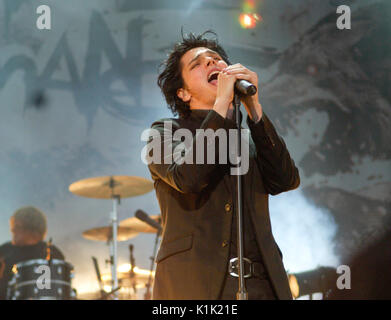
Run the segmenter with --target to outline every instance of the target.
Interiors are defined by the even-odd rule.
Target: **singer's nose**
[[[215,64],[215,60],[211,57],[207,57],[206,60],[207,58],[207,64],[205,65],[210,66],[211,64]]]

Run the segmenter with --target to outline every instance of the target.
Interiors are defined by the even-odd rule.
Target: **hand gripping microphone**
[[[257,91],[257,88],[253,84],[246,80],[236,80],[235,85],[235,92],[242,96],[250,96],[254,95]]]

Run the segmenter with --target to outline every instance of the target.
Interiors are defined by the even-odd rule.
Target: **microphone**
[[[235,85],[235,90],[239,95],[246,96],[250,96],[254,95],[257,91],[257,88],[253,84],[246,80],[242,80],[244,79],[240,80],[236,80]]]
[[[142,221],[146,223],[152,227],[156,229],[160,232],[162,231],[161,225],[157,222],[151,218],[143,211],[139,209],[139,210],[136,211],[135,216]]]

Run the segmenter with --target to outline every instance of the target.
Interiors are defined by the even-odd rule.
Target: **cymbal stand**
[[[95,270],[97,277],[98,282],[100,290],[101,298],[103,298],[103,295],[105,292],[103,288],[103,285],[102,280],[98,263],[97,258],[93,256],[92,258]]]
[[[121,289],[121,287],[118,287],[112,290],[113,291],[107,292],[103,291],[102,295],[100,296],[102,297],[96,300],[108,300],[109,297],[113,295],[114,297],[114,300],[118,300],[119,299],[115,297],[117,295],[117,291]]]
[[[135,264],[136,266],[135,259],[133,253],[134,246],[131,244],[129,245],[130,257],[130,268],[129,275],[133,289],[133,292],[136,296],[137,292],[137,288],[135,274],[134,270]]]
[[[111,214],[112,232],[112,236],[110,241],[111,243],[110,249],[111,249],[110,259],[112,271],[112,287],[114,299],[118,299],[118,293],[116,290],[118,287],[117,264],[118,266],[118,257],[117,252],[118,254],[117,241],[118,224],[118,220],[117,203],[119,206],[120,202],[120,196],[116,195],[112,195],[113,205],[113,209]]]

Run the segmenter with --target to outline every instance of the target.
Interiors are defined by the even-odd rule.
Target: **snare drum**
[[[53,259],[50,261],[43,259],[34,259],[25,261],[14,265],[12,270],[14,275],[8,284],[7,293],[7,299],[12,300],[66,300],[75,298],[74,290],[72,290],[71,284],[71,280],[73,277],[73,266],[70,264],[62,260]]]

